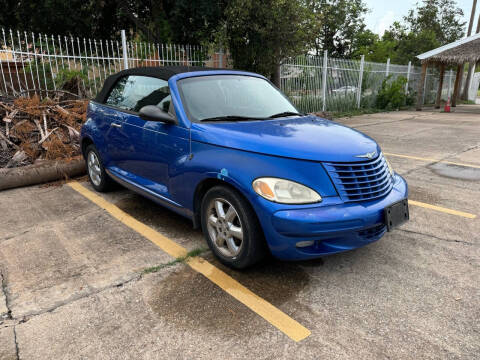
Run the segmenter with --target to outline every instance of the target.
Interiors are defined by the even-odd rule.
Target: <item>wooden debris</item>
[[[0,168],[21,166],[33,163],[37,160],[49,160],[70,159],[80,154],[79,140],[81,127],[86,118],[86,109],[88,101],[84,100],[62,100],[62,101],[47,99],[42,100],[36,96],[31,98],[20,98],[7,100],[0,97]]]

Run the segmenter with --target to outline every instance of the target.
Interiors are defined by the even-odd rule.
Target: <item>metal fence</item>
[[[1,28],[0,41],[0,94],[14,96],[31,95],[35,94],[43,96],[61,87],[69,89],[81,96],[89,97],[94,96],[101,87],[106,77],[127,67],[177,65],[203,66],[209,61],[214,66],[222,65],[223,56],[216,54],[209,57],[205,48],[201,46],[170,44],[160,44],[131,41],[127,41],[123,31],[122,37],[117,40],[105,40],[89,39],[70,36],[49,35],[7,30]],[[81,79],[79,83],[67,84],[74,78]]]
[[[402,76],[406,79],[405,94],[414,99],[418,88],[418,83],[421,79],[421,69],[412,65],[400,65],[390,64],[390,60],[385,63],[366,62],[363,58],[359,60],[336,59],[328,57],[326,52],[323,56],[315,56],[311,55],[301,56],[289,59],[282,64],[280,73],[281,81],[281,88],[291,99],[300,110],[308,112],[328,111],[335,112],[349,111],[360,108],[371,108],[375,107],[378,93],[382,86],[382,82],[387,78],[392,81]],[[428,69],[424,85],[424,103],[434,103],[438,86],[438,71],[434,69]],[[446,100],[452,94],[455,77],[453,70],[448,70],[445,74],[443,85],[442,99]]]
[[[0,40],[0,95],[14,96],[39,95],[43,97],[60,89],[72,92],[82,97],[92,97],[99,91],[106,77],[127,67],[178,65],[224,67],[230,67],[230,60],[224,52],[212,52],[201,46],[147,43],[127,40],[124,30],[118,40],[106,40],[90,39],[68,36],[38,34],[1,29]],[[292,100],[300,110],[309,112],[324,111],[341,112],[361,108],[375,107],[377,95],[385,78],[395,79],[402,75],[408,80],[404,91],[411,96],[415,95],[421,75],[420,68],[412,66],[368,62],[363,60],[352,60],[329,58],[325,52],[324,56],[305,55],[286,60],[281,67],[281,88]],[[434,103],[438,84],[438,71],[429,68],[424,85],[424,103]],[[445,100],[451,95],[456,74],[450,69],[445,74],[442,96]]]

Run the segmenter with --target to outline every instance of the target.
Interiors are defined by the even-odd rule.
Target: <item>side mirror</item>
[[[154,105],[149,105],[142,107],[139,112],[139,116],[144,120],[149,121],[155,121],[162,122],[168,124],[175,124],[176,122],[174,118],[169,114],[165,112],[156,106]]]

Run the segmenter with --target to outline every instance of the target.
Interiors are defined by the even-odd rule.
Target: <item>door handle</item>
[[[110,125],[110,126],[120,128],[122,127],[122,125],[114,122],[113,121]]]

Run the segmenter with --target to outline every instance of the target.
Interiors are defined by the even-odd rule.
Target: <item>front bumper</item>
[[[285,209],[275,209],[271,207],[255,210],[263,212],[259,217],[267,242],[272,253],[275,257],[286,260],[293,260],[308,259],[358,248],[380,239],[387,230],[384,221],[384,208],[392,204],[408,197],[408,189],[406,181],[399,175],[395,174],[394,186],[388,195],[380,199],[370,201],[345,203],[336,197],[323,198],[321,206],[308,206]],[[297,243],[306,241],[314,243],[304,247],[297,247]]]

